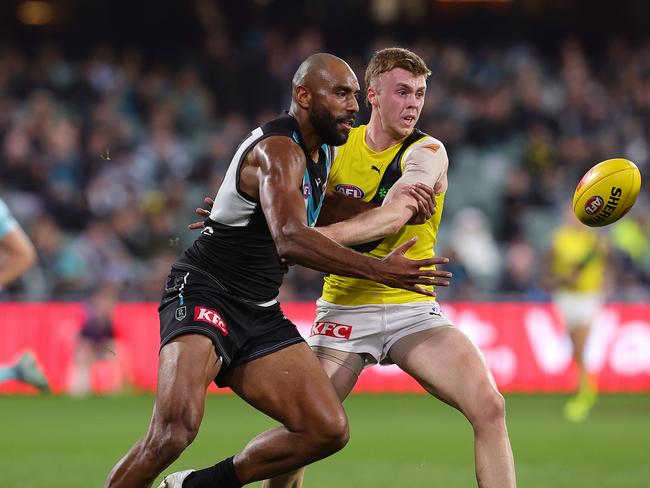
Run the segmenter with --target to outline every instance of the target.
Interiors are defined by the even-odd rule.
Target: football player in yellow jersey
[[[474,430],[476,475],[479,487],[515,487],[515,468],[505,421],[504,399],[498,391],[482,355],[475,345],[445,317],[438,304],[432,297],[388,287],[367,280],[328,275],[326,279],[309,342],[342,400],[350,393],[363,368],[378,363],[394,363],[420,383],[429,393],[460,410],[469,420]],[[424,104],[427,78],[430,72],[421,58],[407,49],[389,48],[377,52],[370,61],[366,71],[367,99],[372,111],[368,125],[352,129],[348,141],[338,149],[328,182],[328,188],[333,192],[380,205],[348,220],[328,226],[322,231],[337,242],[355,247],[374,256],[383,257],[397,246],[416,236],[418,242],[406,253],[410,257],[432,257],[447,184],[447,154],[441,142],[417,130],[416,125]],[[435,188],[437,212],[422,225],[405,225],[413,215],[413,200],[402,187],[420,182]],[[266,488],[301,486],[301,473],[296,473],[264,482]],[[338,219],[334,211],[336,195],[328,195],[321,216],[323,225]],[[349,200],[340,206],[349,212]]]
[[[573,356],[579,370],[579,385],[577,394],[568,401],[564,410],[565,417],[570,421],[579,422],[586,419],[597,398],[597,378],[588,371],[584,359],[585,346],[588,338],[591,325],[603,302],[603,287],[605,280],[607,253],[607,243],[604,236],[595,230],[580,223],[575,217],[571,209],[567,208],[565,212],[565,222],[553,233],[549,258],[549,284],[553,291],[552,296],[555,307],[562,317],[573,346]]]
[[[446,318],[433,297],[388,287],[368,280],[329,275],[326,279],[309,342],[342,401],[350,393],[363,369],[378,363],[395,364],[418,381],[429,393],[461,411],[472,425],[474,433],[476,476],[480,487],[510,488],[516,486],[514,463],[506,426],[504,402],[478,348]],[[415,127],[424,104],[427,78],[431,72],[421,58],[407,49],[389,48],[376,52],[366,70],[367,99],[372,111],[368,125],[352,129],[347,143],[339,147],[328,181],[328,192],[318,223],[325,235],[340,243],[380,258],[401,244],[415,237],[418,241],[406,252],[408,257],[423,256],[432,257],[447,184],[447,154],[441,142],[419,131]],[[437,210],[429,220],[419,225],[407,225],[419,206],[406,187],[423,183],[434,189]],[[265,488],[297,488],[302,486],[303,470],[262,482]]]

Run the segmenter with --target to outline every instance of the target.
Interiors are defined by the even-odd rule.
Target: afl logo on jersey
[[[308,183],[304,183],[303,186],[303,195],[304,199],[308,199],[311,195],[311,185]]]
[[[339,184],[335,186],[335,191],[341,193],[346,194],[344,195],[358,199],[365,197],[364,191],[360,188],[354,185],[348,184]]]

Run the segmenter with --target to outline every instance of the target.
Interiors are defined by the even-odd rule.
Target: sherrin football
[[[586,225],[593,227],[605,226],[616,221],[626,214],[633,205],[639,192],[641,184],[641,175],[636,165],[628,160],[620,158],[605,160],[591,168],[583,177],[578,184],[573,197],[573,209],[577,218]]]

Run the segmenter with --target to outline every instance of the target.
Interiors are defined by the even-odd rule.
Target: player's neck
[[[401,137],[385,128],[378,111],[374,110],[373,109],[370,120],[366,128],[365,141],[369,148],[376,152],[380,152],[389,148],[403,141],[408,136]]]
[[[298,123],[301,138],[304,144],[313,160],[318,160],[318,150],[323,143],[321,138],[316,131],[308,117],[307,113],[303,110],[296,110],[293,104],[288,113],[295,118]]]

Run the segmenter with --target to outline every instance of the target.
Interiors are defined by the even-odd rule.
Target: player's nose
[[[346,108],[349,112],[352,112],[356,114],[359,110],[359,106],[358,101],[353,95],[348,101]]]

